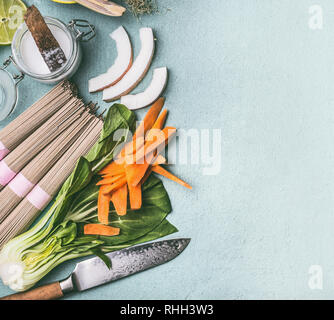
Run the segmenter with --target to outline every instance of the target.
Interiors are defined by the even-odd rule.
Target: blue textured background
[[[302,0],[257,0],[159,1],[161,13],[138,21],[129,14],[121,18],[104,17],[77,5],[63,5],[44,0],[25,2],[36,4],[44,14],[59,18],[66,22],[75,17],[87,19],[97,26],[98,35],[94,40],[84,45],[84,60],[74,79],[85,99],[101,101],[101,95],[88,95],[87,78],[103,72],[110,66],[115,56],[114,44],[107,35],[121,24],[126,27],[134,44],[135,54],[139,49],[138,29],[142,26],[151,26],[158,40],[153,66],[167,65],[170,71],[166,105],[170,112],[168,123],[180,128],[222,128],[222,170],[219,176],[210,177],[201,175],[201,166],[176,166],[172,170],[195,186],[192,192],[164,179],[164,183],[170,195],[174,210],[169,219],[181,230],[176,236],[192,237],[192,242],[185,252],[172,262],[121,281],[67,297],[71,299],[168,299],[315,298],[333,298],[334,284],[333,226],[334,153],[334,3],[329,0],[316,1],[324,9],[324,29],[311,31],[308,26],[309,7],[314,1]],[[50,88],[26,78],[20,85],[20,101],[13,118]],[[315,264],[322,265],[324,275],[323,290],[312,290],[308,287],[309,267]],[[41,283],[63,278],[75,267],[72,261],[56,268]],[[0,47],[0,61],[4,60],[10,53],[10,48]],[[150,73],[136,90],[144,89],[150,79]],[[0,284],[0,297],[11,292]]]

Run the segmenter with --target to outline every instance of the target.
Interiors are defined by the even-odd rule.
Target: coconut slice
[[[140,28],[141,49],[138,55],[133,64],[129,70],[119,82],[103,91],[103,100],[108,101],[116,100],[132,91],[142,79],[144,77],[150,66],[154,52],[154,41],[153,32],[151,28]]]
[[[113,65],[109,68],[107,72],[89,80],[89,91],[92,92],[100,91],[108,87],[117,83],[125,74],[131,66],[133,56],[131,43],[128,35],[125,29],[121,26],[109,35],[116,43],[117,51],[118,55]]]
[[[140,93],[131,95],[122,96],[120,102],[122,104],[126,105],[129,109],[133,110],[145,107],[151,104],[159,98],[165,88],[167,81],[167,69],[168,68],[164,67],[154,69],[153,74],[152,80],[150,84],[146,89],[146,90]]]

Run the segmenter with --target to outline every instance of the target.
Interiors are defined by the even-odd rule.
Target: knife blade
[[[22,293],[14,294],[0,299],[1,300],[46,300],[59,298],[64,296],[64,294],[74,291],[82,291],[111,282],[165,263],[177,257],[188,245],[191,239],[187,238],[180,238],[178,239],[164,240],[131,247],[109,253],[105,255],[112,261],[110,270],[103,261],[98,257],[91,258],[78,263],[69,277],[64,280],[44,286]]]

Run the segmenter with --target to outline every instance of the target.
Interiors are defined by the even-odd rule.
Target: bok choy
[[[177,231],[175,227],[166,220],[167,215],[171,212],[171,204],[167,193],[161,181],[156,176],[151,176],[143,186],[143,204],[141,209],[134,212],[130,210],[126,216],[118,216],[113,207],[110,211],[109,221],[111,226],[118,227],[122,230],[119,235],[111,237],[99,236],[88,236],[83,234],[83,224],[97,222],[97,204],[98,188],[96,184],[98,178],[95,174],[112,160],[119,146],[125,141],[126,135],[116,138],[116,133],[120,128],[127,133],[134,129],[135,119],[134,114],[124,106],[119,104],[114,104],[109,110],[98,142],[85,157],[81,157],[72,173],[62,186],[53,204],[34,226],[27,231],[8,242],[2,249],[0,253],[0,276],[4,284],[16,291],[23,291],[30,288],[55,267],[63,262],[68,260],[93,254],[105,258],[104,253],[120,249],[125,247],[159,238]]]

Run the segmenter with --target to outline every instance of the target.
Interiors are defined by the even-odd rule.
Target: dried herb
[[[124,0],[124,1],[129,8],[132,13],[137,17],[141,15],[154,13],[158,11],[156,0]]]

